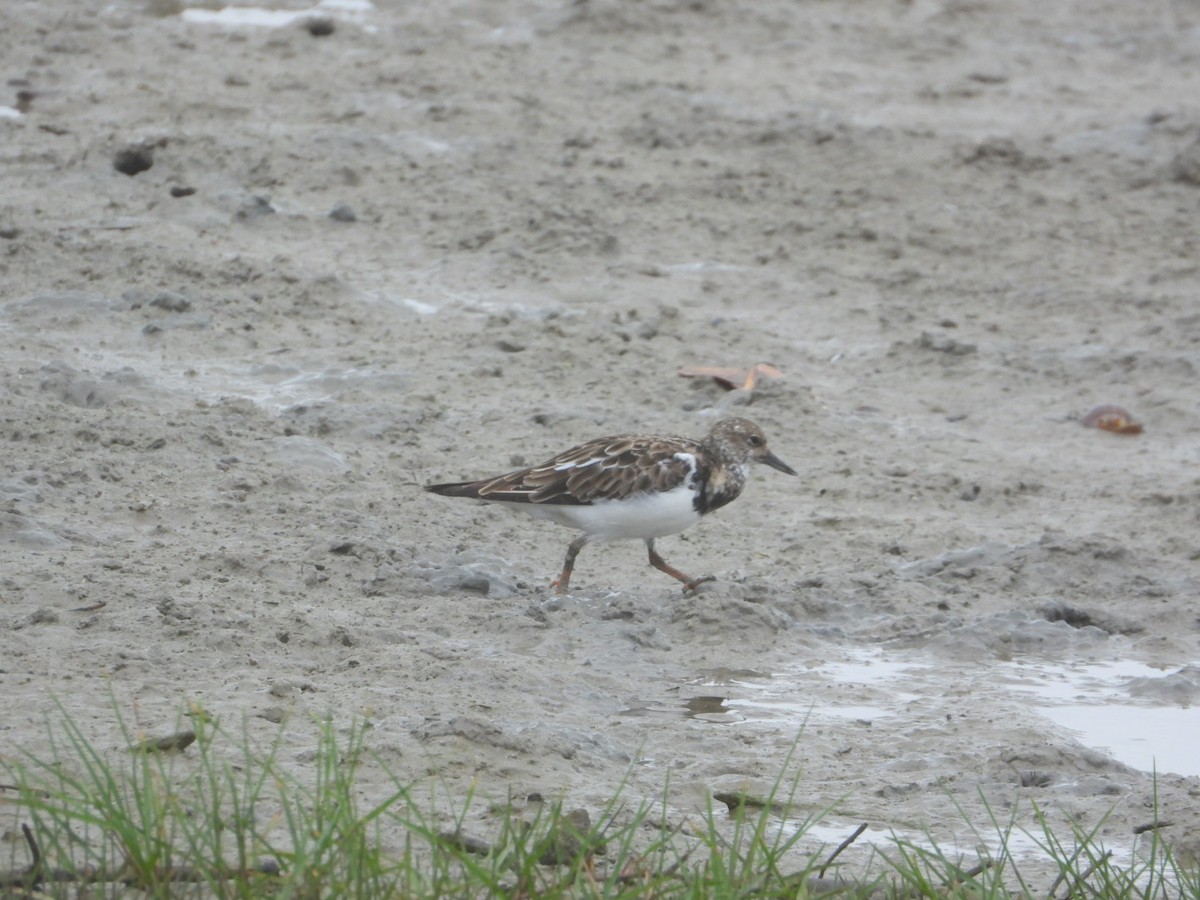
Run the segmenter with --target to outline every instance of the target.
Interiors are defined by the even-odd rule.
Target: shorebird
[[[540,464],[482,480],[428,485],[425,490],[445,496],[473,498],[502,503],[583,532],[569,544],[562,572],[552,584],[559,594],[567,593],[577,554],[592,541],[639,539],[645,541],[651,565],[683,583],[686,593],[714,576],[692,578],[669,565],[655,550],[655,539],[682,532],[741,495],[752,464],[761,463],[793,476],[798,473],[768,450],[766,435],[758,425],[744,418],[727,418],[716,423],[706,437],[698,440],[675,436],[628,434],[592,439],[565,451]]]

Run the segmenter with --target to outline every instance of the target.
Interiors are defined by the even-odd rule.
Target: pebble
[[[149,301],[149,305],[171,312],[181,313],[190,310],[192,306],[191,300],[179,293],[167,289],[158,293],[153,299]]]

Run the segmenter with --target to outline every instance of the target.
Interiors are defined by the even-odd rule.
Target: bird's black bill
[[[794,475],[798,475],[797,472],[772,453],[769,453],[759,459],[760,462],[787,474]]]

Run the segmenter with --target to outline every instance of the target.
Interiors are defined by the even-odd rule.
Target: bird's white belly
[[[601,500],[589,505],[528,505],[523,508],[537,518],[548,519],[586,533],[596,540],[650,539],[679,533],[697,523],[700,517],[694,506],[695,491],[683,485],[663,493],[647,494],[625,500]]]

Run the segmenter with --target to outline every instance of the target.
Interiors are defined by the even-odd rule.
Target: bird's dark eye
[[[758,435],[751,435],[749,438],[749,442],[751,446],[757,447],[763,445],[763,438]]]

